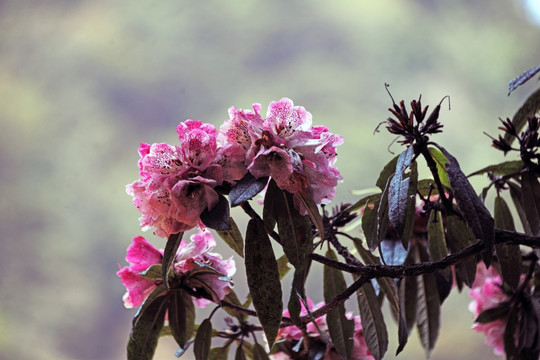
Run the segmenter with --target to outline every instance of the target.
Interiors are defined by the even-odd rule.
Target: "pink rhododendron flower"
[[[213,189],[223,182],[223,165],[217,164],[217,130],[211,125],[194,120],[188,120],[177,127],[180,146],[164,144],[150,144],[142,143],[139,148],[140,159],[138,163],[140,170],[141,179],[126,186],[127,193],[133,196],[133,202],[141,213],[140,224],[143,229],[154,228],[155,234],[161,237],[167,237],[172,234],[191,229],[198,224],[201,213],[206,209],[211,210],[219,201],[218,193]]]
[[[375,360],[369,351],[366,341],[363,335],[363,331],[360,316],[353,316],[352,313],[347,313],[346,318],[354,320],[355,327],[353,351],[351,359],[356,360]],[[326,315],[316,318],[316,322],[319,329],[311,322],[306,325],[306,332],[308,336],[322,340],[319,330],[323,332],[328,332],[326,320]],[[303,334],[301,330],[295,326],[289,326],[280,329],[278,333],[278,338],[286,341],[295,343],[302,338]],[[328,346],[325,354],[323,360],[341,359],[341,357],[332,346]],[[293,359],[285,352],[279,352],[269,356],[273,360],[282,360]],[[306,302],[310,311],[314,311],[324,305],[324,303],[319,303],[315,307],[309,297]],[[304,316],[308,313],[303,304],[302,305],[300,316]],[[284,309],[283,316],[289,317],[289,311]]]
[[[177,277],[188,276],[185,285],[192,286],[194,290],[204,284],[210,287],[217,298],[215,301],[222,300],[231,290],[232,284],[229,278],[236,272],[235,261],[231,258],[225,260],[218,254],[209,252],[216,246],[215,240],[208,230],[200,230],[197,234],[192,235],[189,241],[182,241],[172,264],[173,273]],[[161,279],[147,279],[140,274],[153,265],[162,263],[163,251],[157,249],[142,236],[133,237],[133,243],[127,248],[126,259],[130,265],[119,269],[117,273],[127,291],[123,298],[125,307],[130,308],[140,306],[148,295],[161,283]],[[194,298],[195,303],[200,307],[206,306],[211,301]],[[204,272],[200,274],[195,273],[202,267],[208,267],[214,269],[217,273]]]
[[[469,305],[469,310],[477,317],[484,311],[497,306],[510,298],[504,293],[500,286],[502,285],[502,279],[493,266],[486,270],[484,263],[479,263],[477,267],[477,273],[474,284],[469,293],[473,300]],[[495,355],[504,355],[504,334],[507,318],[502,318],[489,323],[474,323],[472,327],[475,331],[484,333],[486,338],[486,343],[494,348]]]

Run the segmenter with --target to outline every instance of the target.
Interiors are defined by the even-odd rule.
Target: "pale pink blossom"
[[[220,254],[209,252],[217,245],[210,231],[201,229],[197,234],[192,235],[189,241],[182,241],[173,261],[172,268],[175,277],[186,277],[185,285],[190,286],[195,290],[203,283],[209,287],[217,297],[214,301],[222,300],[230,291],[232,287],[231,277],[236,271],[235,261],[231,258],[223,260]],[[130,308],[140,306],[148,295],[161,283],[161,279],[147,279],[140,274],[153,265],[162,263],[163,251],[157,249],[142,236],[133,237],[133,243],[128,247],[126,256],[129,266],[121,268],[117,273],[127,291],[123,298],[125,307]],[[206,306],[211,301],[194,298],[195,303],[200,307]],[[205,266],[215,270],[214,272],[196,272]]]
[[[477,317],[484,311],[498,306],[503,302],[509,300],[509,296],[503,292],[501,286],[503,281],[492,265],[488,270],[483,263],[479,263],[477,267],[477,274],[473,285],[469,293],[473,300],[469,305],[469,310]],[[486,343],[494,348],[495,355],[504,355],[504,334],[507,318],[505,317],[488,323],[474,323],[472,329],[478,332],[484,333]]]

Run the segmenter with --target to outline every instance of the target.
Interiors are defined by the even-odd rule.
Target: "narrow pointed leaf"
[[[410,165],[414,153],[412,145],[399,155],[396,165],[395,172],[390,181],[388,191],[388,205],[389,217],[390,223],[394,226],[400,237],[403,233],[403,232],[407,215],[410,179],[405,177],[404,174],[405,171]]]
[[[404,248],[408,248],[408,245],[412,236],[414,227],[416,212],[416,198],[418,182],[418,174],[417,165],[415,161],[410,164],[410,166],[409,183],[409,187],[406,212],[405,223],[402,235],[401,236],[401,241]]]
[[[409,333],[411,332],[413,328],[416,323],[416,311],[418,296],[418,282],[415,275],[414,277],[407,277],[403,278],[400,284],[399,292],[399,296],[401,313],[405,320],[406,325]]]
[[[275,216],[276,202],[278,197],[281,196],[281,192],[276,183],[274,179],[270,179],[265,195],[264,199],[263,216],[263,221],[267,232],[269,233],[274,230],[277,221]]]
[[[362,324],[363,332],[367,345],[374,358],[378,360],[383,358],[388,348],[388,335],[383,315],[372,284],[368,282],[361,287],[357,293],[357,297],[359,306],[359,310]]]
[[[232,217],[229,221],[231,228],[232,229],[226,230],[217,231],[218,235],[226,242],[229,247],[242,257],[244,256],[243,249],[243,240],[242,235],[238,227]]]
[[[480,313],[474,321],[480,323],[489,323],[507,316],[509,312],[511,307],[509,302],[504,302],[499,305],[495,307],[487,309]]]
[[[290,317],[294,324],[299,325],[300,311],[301,313],[300,299],[306,300],[306,297],[304,287],[308,272],[309,272],[309,266],[305,268],[300,270],[296,269],[294,273],[290,296],[288,304],[288,308]]]
[[[262,191],[266,186],[268,182],[268,177],[264,177],[257,179],[248,171],[245,176],[234,185],[231,189],[229,193],[229,199],[231,203],[231,208],[239,205],[242,203],[251,199]]]
[[[499,164],[493,165],[488,166],[480,170],[474,172],[469,175],[469,177],[484,174],[490,172],[498,176],[506,176],[519,173],[523,167],[524,164],[522,160],[514,160],[512,161],[507,161]]]
[[[236,350],[235,356],[235,360],[246,360],[246,356],[242,345],[239,345]]]
[[[446,216],[446,240],[448,247],[452,252],[456,252],[468,246],[473,244],[476,240],[474,235],[468,226],[460,219],[455,216]],[[456,273],[463,282],[470,288],[474,282],[476,271],[476,262],[474,257],[470,257],[454,265],[455,267]]]
[[[132,327],[134,328],[136,325],[139,319],[144,313],[149,306],[159,297],[163,296],[167,294],[167,288],[164,284],[160,284],[150,293],[141,305],[137,311],[132,321]]]
[[[254,219],[250,219],[246,233],[245,256],[245,261],[247,280],[248,285],[252,299],[257,315],[265,333],[270,349],[276,338],[281,321],[283,307],[281,299],[282,293],[279,277],[279,271],[270,240],[267,235],[263,223]]]
[[[529,117],[533,116],[538,110],[540,107],[540,88],[530,95],[524,103],[512,118],[512,123],[515,128],[518,135],[527,123]],[[506,133],[503,139],[511,145],[516,138],[510,134]]]
[[[519,245],[506,243],[508,244],[497,244],[495,247],[501,270],[501,275],[504,281],[509,284],[512,289],[516,290],[519,284],[520,277],[521,255]],[[494,211],[495,215],[495,226],[500,229],[512,231],[516,231],[510,210],[505,201],[502,197],[498,196],[495,199]]]
[[[375,243],[370,245],[370,250],[373,251],[377,248],[386,235],[388,231],[389,225],[388,200],[388,183],[381,196],[380,202],[378,203],[377,214],[377,219],[376,236]]]
[[[200,325],[197,330],[197,333],[194,342],[194,354],[196,360],[206,360],[208,359],[211,346],[212,332],[212,325],[210,319],[205,319]]]
[[[172,291],[168,297],[169,301],[168,310],[169,325],[173,336],[178,345],[183,348],[187,342],[192,337],[194,330],[195,312],[192,297],[183,291]]]
[[[362,228],[366,241],[367,245],[369,249],[376,249],[378,245],[377,238],[378,240],[377,233],[377,212],[380,200],[375,203],[373,208],[368,205],[365,206],[364,211],[362,217]]]
[[[151,360],[153,357],[164,321],[167,308],[167,296],[162,296],[155,299],[146,309],[141,315],[133,329],[127,347],[127,356],[128,360]]]
[[[536,74],[540,71],[540,66],[537,66],[524,72],[509,82],[508,87],[508,95],[518,87],[523,84],[529,80]]]
[[[182,239],[183,232],[175,234],[171,234],[168,239],[165,247],[162,262],[162,276],[163,282],[167,288],[168,286],[168,280],[169,270],[171,266]]]
[[[527,171],[522,174],[521,183],[521,189],[522,193],[521,202],[529,225],[533,236],[540,236],[540,184],[536,175],[531,171]]]
[[[388,180],[395,172],[396,166],[399,156],[400,155],[398,155],[388,162],[380,173],[378,178],[376,182],[376,186],[383,190],[386,188]]]
[[[253,350],[254,360],[270,360],[268,355],[265,350],[260,344],[256,343],[257,344],[254,344]]]
[[[204,225],[208,227],[217,231],[231,230],[230,217],[230,209],[228,200],[224,196],[220,194],[218,204],[214,206],[211,210],[205,209],[201,215],[200,218]]]
[[[511,181],[507,183],[509,187],[511,198],[515,208],[518,214],[523,227],[525,233],[531,235],[532,233],[529,224],[527,220],[527,216],[524,210],[522,202],[522,192],[520,186]]]
[[[323,221],[318,209],[317,205],[313,199],[313,198],[309,193],[305,194],[299,193],[298,195],[307,212],[308,215],[318,232],[318,236],[322,239],[324,239],[324,226]]]
[[[354,321],[346,318],[344,305],[340,304],[339,306],[332,310],[327,315],[327,322],[329,333],[336,351],[345,359],[350,359],[353,347]],[[347,288],[345,280],[341,271],[327,266],[324,269],[324,296],[325,302],[329,303],[337,296]],[[337,260],[337,258],[333,250],[329,249],[326,254],[326,257]]]
[[[397,320],[398,318],[398,347],[396,351],[396,356],[403,350],[405,346],[408,341],[409,333],[405,316],[404,303],[399,302],[399,310]]]
[[[435,261],[446,257],[448,253],[445,240],[443,222],[442,216],[440,212],[434,210],[431,211],[427,226],[428,238],[428,246],[431,259]],[[448,280],[450,277],[450,270],[451,269],[447,268],[440,271]]]
[[[460,210],[465,220],[477,239],[485,240],[485,249],[482,255],[487,268],[489,267],[493,253],[493,249],[495,240],[494,219],[493,218],[475,191],[465,175],[461,170],[458,161],[442,147],[440,149],[448,160],[448,164],[446,164],[446,168],[449,180],[453,190],[453,194],[456,200]]]

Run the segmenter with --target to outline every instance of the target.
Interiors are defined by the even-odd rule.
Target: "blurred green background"
[[[490,147],[490,140],[481,131],[497,135],[498,117],[511,117],[533,85],[524,86],[507,98],[506,83],[517,74],[540,63],[539,30],[519,0],[464,1],[406,0],[309,1],[215,0],[199,1],[177,0],[173,1],[83,0],[27,1],[0,1],[0,359],[123,359],[133,310],[124,310],[121,299],[124,290],[115,273],[133,236],[141,234],[137,213],[123,187],[137,178],[137,149],[139,142],[176,142],[176,124],[191,117],[218,125],[226,118],[229,105],[250,109],[252,102],[262,102],[264,111],[269,101],[288,96],[313,114],[314,122],[346,137],[337,164],[346,180],[338,189],[337,201],[352,201],[349,190],[372,187],[382,166],[393,156],[387,149],[394,137],[383,132],[373,135],[376,125],[387,118],[391,102],[383,86],[387,81],[396,100],[405,99],[407,103],[421,93],[424,103],[434,105],[447,94],[451,99],[451,111],[445,105],[441,116],[446,132],[434,138],[456,155],[466,173],[503,159],[501,154]],[[432,359],[492,358],[492,350],[482,342],[484,337],[469,330],[473,319],[467,308],[469,297],[465,294],[453,294],[443,308],[443,327]],[[415,359],[424,357],[415,333],[399,359]],[[173,359],[174,344],[166,340],[161,341],[156,359]],[[311,277],[309,292],[315,300],[323,299],[316,276]],[[394,357],[397,330],[390,328],[392,340],[387,358]],[[241,266],[236,279],[239,294],[245,295]],[[165,241],[145,235],[161,248]],[[220,244],[219,249],[228,256],[232,253]],[[389,150],[400,151],[396,143]]]

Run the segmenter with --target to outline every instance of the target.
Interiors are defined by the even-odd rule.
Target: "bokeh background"
[[[498,117],[511,117],[533,86],[528,84],[507,97],[506,83],[517,74],[540,63],[539,28],[528,6],[539,1],[497,0],[486,1],[384,0],[329,1],[193,0],[130,1],[126,0],[57,0],[39,1],[3,0],[0,5],[0,359],[123,359],[133,310],[124,310],[121,299],[124,290],[115,273],[133,236],[139,235],[138,214],[123,187],[137,178],[137,149],[139,142],[176,142],[176,125],[189,117],[218,125],[227,118],[227,107],[250,108],[255,101],[264,104],[288,96],[312,113],[315,122],[345,136],[337,164],[346,180],[338,189],[337,201],[352,201],[350,190],[372,187],[382,166],[393,156],[387,149],[394,137],[384,133],[372,134],[378,123],[386,119],[391,102],[383,86],[387,81],[396,100],[421,97],[426,104],[435,104],[448,94],[451,100],[451,111],[445,105],[441,116],[446,132],[434,138],[459,158],[466,173],[503,159],[501,154],[490,147],[490,140],[482,131],[497,135]],[[469,330],[473,316],[467,311],[468,295],[454,293],[443,307],[442,331],[432,359],[493,358],[492,350],[483,343],[483,337]],[[424,356],[415,333],[399,359],[418,359]],[[166,339],[160,342],[156,359],[173,359],[174,344]],[[308,293],[316,300],[322,300],[320,277],[312,276]],[[390,328],[391,343],[387,358],[394,357],[397,330]],[[241,265],[236,280],[240,296],[245,296]],[[165,242],[147,233],[148,238],[162,248]],[[228,256],[233,254],[220,243],[219,250]],[[396,143],[389,150],[400,151]]]

